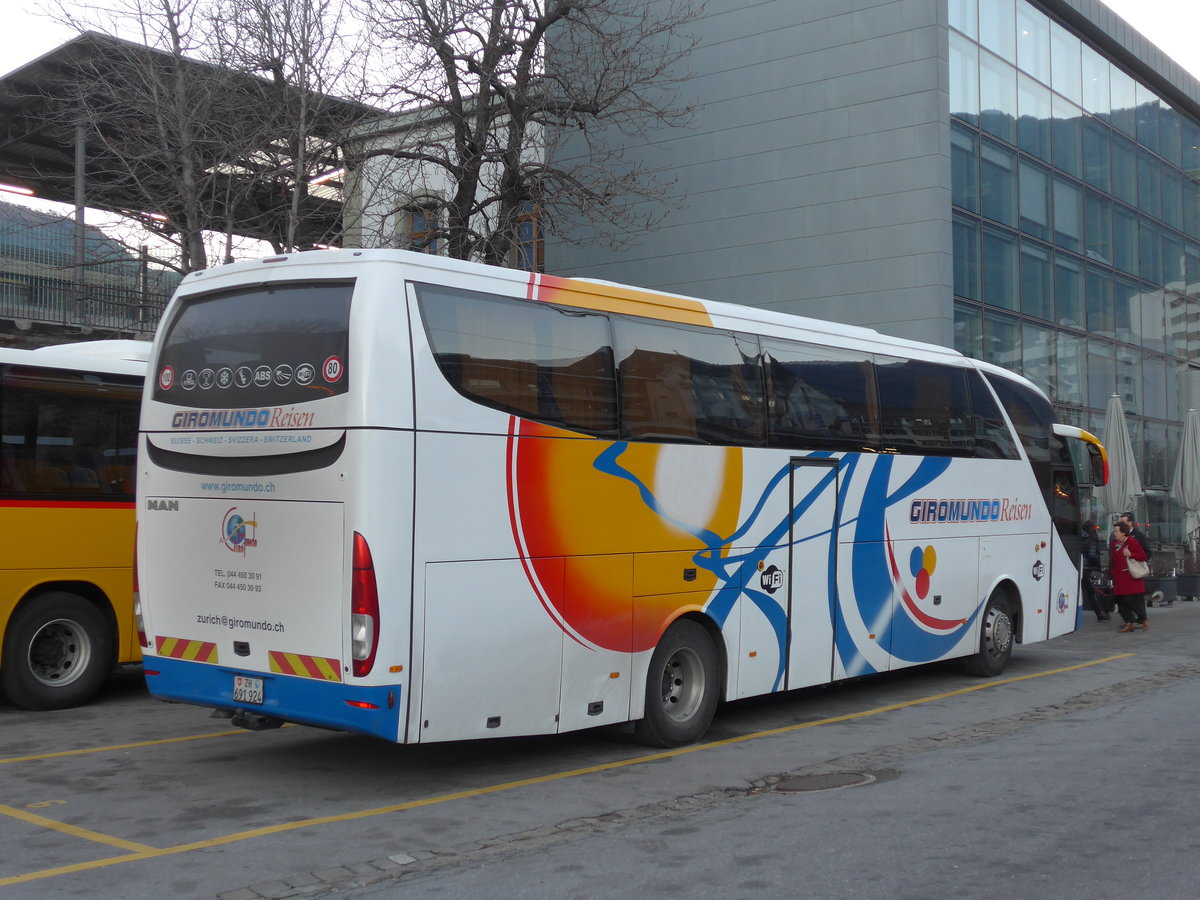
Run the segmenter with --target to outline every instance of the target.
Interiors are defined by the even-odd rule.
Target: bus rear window
[[[353,282],[322,282],[267,285],[188,299],[168,325],[154,377],[153,396],[156,401],[200,408],[235,408],[292,404],[337,395],[347,391],[348,333]]]

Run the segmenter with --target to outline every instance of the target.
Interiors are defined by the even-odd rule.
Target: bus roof
[[[0,364],[26,365],[69,370],[78,370],[128,375],[144,376],[151,345],[148,341],[126,340],[98,340],[50,346],[32,349],[0,348]]]

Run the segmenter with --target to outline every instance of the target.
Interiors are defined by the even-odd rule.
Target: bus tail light
[[[379,626],[379,603],[377,586],[372,557],[367,543],[361,534],[355,532],[353,540],[351,610],[351,623],[353,675],[359,677],[369,674],[374,664],[378,644]]]
[[[145,627],[140,597],[140,582],[138,572],[138,561],[137,542],[138,530],[135,524],[135,536],[134,553],[132,574],[133,598],[137,638],[140,646],[146,650],[150,646]]]

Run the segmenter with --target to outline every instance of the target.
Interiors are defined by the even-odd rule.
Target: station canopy
[[[163,124],[151,101],[156,86],[187,84],[196,97],[221,112],[210,121],[196,120],[205,133],[194,135],[209,146],[200,155],[205,229],[283,243],[297,184],[294,163],[299,137],[285,110],[303,107],[310,123],[303,141],[308,158],[299,200],[297,246],[337,242],[342,223],[341,140],[356,126],[383,116],[381,111],[367,105],[309,91],[271,79],[188,59],[107,35],[87,32],[0,78],[0,182],[31,190],[36,197],[69,204],[77,202],[77,123],[83,122],[84,159],[83,194],[85,207],[126,214],[152,215],[161,230],[170,232],[170,210],[147,209],[156,177],[171,185],[170,154],[147,139],[145,160],[131,160],[129,133],[143,127],[150,136]],[[233,153],[223,135],[250,136],[252,141]],[[178,202],[179,191],[167,189],[165,202]]]

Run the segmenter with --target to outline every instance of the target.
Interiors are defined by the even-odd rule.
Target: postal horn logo
[[[225,514],[221,528],[220,542],[232,552],[244,555],[247,549],[257,547],[257,522],[253,519],[247,520],[237,512],[237,507],[231,507]]]

